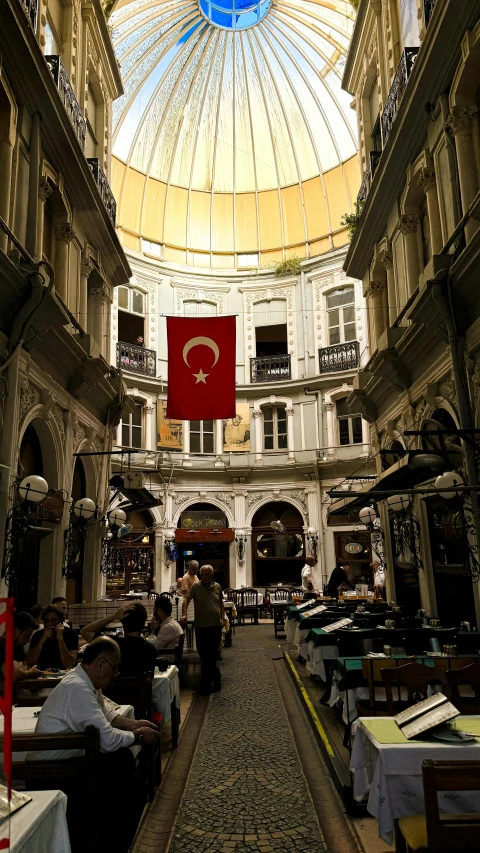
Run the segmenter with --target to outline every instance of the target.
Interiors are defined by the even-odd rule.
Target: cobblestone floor
[[[271,660],[265,651],[272,648],[273,626],[261,625],[237,628],[233,648],[224,650],[222,667],[222,692],[212,695],[199,740],[169,853],[273,853],[291,853],[295,851],[322,853],[325,849],[314,809],[301,768]]]

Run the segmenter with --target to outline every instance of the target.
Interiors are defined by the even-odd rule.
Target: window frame
[[[262,433],[263,437],[262,444],[262,452],[268,453],[275,452],[288,452],[288,417],[286,412],[287,406],[280,403],[273,403],[275,404],[267,405],[262,407]],[[272,409],[273,416],[272,421],[273,426],[272,430],[273,446],[272,448],[265,447],[267,435],[265,431],[265,425],[266,421],[265,416],[265,410]],[[285,421],[285,433],[279,433],[278,428],[278,411],[280,408],[284,413],[284,418],[280,419]],[[285,435],[286,447],[279,447],[279,435]]]
[[[207,299],[198,300],[194,298],[192,299],[184,299],[182,303],[182,312],[181,316],[191,318],[214,317],[219,316],[218,303]],[[213,309],[211,314],[201,314],[201,305],[210,305]],[[186,314],[186,305],[197,305],[197,310],[195,314]]]
[[[122,417],[119,422],[120,438],[120,447],[130,447],[139,450],[143,449],[144,439],[144,401],[134,399],[135,406],[138,407],[140,414],[140,424],[136,424],[132,423],[133,413],[129,412],[127,422]],[[134,435],[133,430],[139,430],[140,436],[140,445],[135,445],[132,441]],[[124,427],[128,429],[130,442],[129,444],[123,444],[123,433]]]
[[[133,285],[122,285],[118,288],[119,292],[123,288],[128,291],[128,307],[126,308],[120,305],[119,293],[117,294],[118,310],[121,311],[146,318],[147,313],[146,310],[146,294],[140,287]],[[143,312],[138,312],[133,310],[133,292],[135,291],[140,294],[141,294],[143,302]]]
[[[363,437],[362,419],[360,413],[353,413],[353,414],[337,416],[338,447],[342,447],[357,446],[364,443]],[[361,439],[360,441],[353,441],[353,419],[358,418],[360,419]],[[348,443],[341,443],[340,422],[343,421],[348,421],[348,435],[349,439]]]
[[[190,453],[193,455],[215,455],[215,420],[209,419],[199,420],[200,428],[199,430],[192,430],[192,423],[196,423],[198,421],[190,421],[190,434],[189,432],[190,440]],[[192,450],[192,434],[199,435],[200,441],[200,450]],[[204,450],[204,435],[212,435],[212,450]],[[212,422],[212,430],[205,430],[204,425],[205,422]]]
[[[355,314],[355,289],[354,285],[345,285],[347,286],[338,287],[325,294],[325,306],[327,318],[326,329],[327,346],[338,346],[345,343],[351,343],[357,340],[357,330]],[[339,291],[348,291],[351,290],[352,296],[352,302],[329,308],[328,303],[329,298]],[[339,328],[339,340],[335,343],[331,343],[330,338],[330,330]],[[329,326],[329,315],[335,311],[338,311],[338,323],[333,326]],[[354,328],[354,337],[348,340],[345,337],[345,326],[350,326],[353,324]],[[346,321],[344,317],[344,309],[353,309],[353,320]]]

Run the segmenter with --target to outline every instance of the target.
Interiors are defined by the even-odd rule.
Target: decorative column
[[[102,355],[106,357],[106,346],[108,338],[107,327],[105,320],[105,306],[109,301],[109,289],[105,283],[100,284],[102,285],[92,288],[90,291],[92,310],[93,314],[91,328],[93,337],[99,348]]]
[[[151,401],[144,406],[145,418],[145,449],[148,451],[156,451],[156,442],[154,436],[154,432],[152,420],[152,417],[155,411],[155,406],[151,405]]]
[[[407,282],[407,293],[409,298],[414,293],[418,286],[420,270],[419,247],[418,237],[419,217],[417,214],[402,214],[399,220],[399,229],[404,237],[404,243],[405,259]]]
[[[55,241],[55,259],[54,263],[55,273],[55,290],[67,307],[68,305],[69,256],[69,245],[75,236],[71,223],[65,222],[59,222],[54,225]]]
[[[12,118],[13,110],[10,110],[7,116],[7,111],[1,111],[0,116],[0,215],[9,226],[10,222],[10,203],[12,172],[13,153],[15,144],[16,134],[16,127],[15,122]],[[0,250],[6,251],[8,243],[7,235],[0,231]]]
[[[286,408],[287,424],[287,437],[288,459],[288,463],[291,464],[295,463],[294,446],[294,427],[293,423],[294,409],[294,407]]]
[[[224,468],[224,463],[222,458],[223,452],[223,420],[219,419],[214,422],[215,440],[215,449],[216,459],[213,467],[220,468]]]
[[[320,538],[320,530],[322,523],[321,513],[319,509],[317,488],[313,486],[305,490],[305,495],[307,507],[307,522],[308,526],[315,529],[317,538],[316,544],[317,564],[313,567],[314,589],[323,589],[322,575],[325,574],[326,569],[322,562],[324,556],[319,548]]]
[[[44,213],[45,203],[48,197],[52,194],[53,190],[51,185],[46,177],[42,177],[39,182],[38,197],[37,220],[36,249],[36,256],[38,259],[42,258],[43,250]]]
[[[335,436],[334,419],[334,412],[335,404],[330,400],[324,400],[324,407],[326,411],[327,431],[327,447],[328,449],[332,448],[336,446]]]
[[[474,105],[467,106],[454,106],[446,123],[445,128],[454,134],[457,154],[459,179],[463,214],[465,213],[475,197],[478,188],[475,164],[475,155],[473,146],[472,129],[473,120],[479,109]],[[471,219],[465,227],[466,241],[469,242],[478,227],[478,223]]]
[[[366,295],[371,297],[372,312],[371,323],[373,333],[377,349],[379,339],[387,327],[387,308],[386,304],[387,288],[387,283],[384,281],[371,281],[367,290]]]
[[[374,319],[373,297],[373,293],[369,286],[365,289],[364,296],[366,304],[367,323],[370,357],[377,349],[377,340],[375,332]]]
[[[192,467],[192,463],[189,458],[190,454],[190,421],[183,421],[183,430],[182,428],[183,436],[183,467]]]
[[[80,282],[79,309],[78,320],[83,329],[87,331],[88,319],[88,279],[94,268],[92,261],[89,257],[83,257],[80,266]]]
[[[432,168],[425,168],[421,170],[418,180],[418,185],[423,188],[426,196],[431,238],[432,255],[439,255],[442,249],[443,245],[441,222],[435,170]]]
[[[393,261],[393,254],[390,247],[382,251],[380,256],[381,262],[386,271],[387,281],[387,303],[386,318],[388,326],[392,326],[398,314],[398,309],[396,297],[395,280]]]
[[[263,466],[263,445],[262,436],[261,409],[254,409],[253,413],[255,432],[255,466]]]
[[[230,586],[233,588],[239,588],[242,584],[246,586],[251,585],[252,581],[251,538],[251,530],[247,531],[245,527],[246,511],[246,505],[247,491],[234,491],[234,513],[235,533],[238,534],[238,531],[243,530],[247,538],[247,542],[244,544],[243,561],[239,560],[237,543],[235,541],[235,561],[232,560],[230,566]]]

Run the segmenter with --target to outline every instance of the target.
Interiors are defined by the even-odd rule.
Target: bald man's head
[[[83,658],[82,666],[92,683],[95,689],[103,689],[109,685],[118,673],[121,656],[119,646],[112,638],[106,637],[98,637],[85,647]]]
[[[199,566],[199,562],[195,560],[191,560],[189,564],[188,569],[189,574],[194,575],[198,572]]]
[[[206,564],[201,567],[200,572],[201,582],[208,586],[212,581],[214,572],[213,568],[210,564]]]

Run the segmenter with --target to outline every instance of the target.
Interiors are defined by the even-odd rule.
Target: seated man
[[[24,664],[25,658],[25,654],[24,647],[29,643],[34,632],[38,627],[36,621],[29,613],[21,612],[14,613],[14,640],[13,681],[16,682],[29,678],[36,678],[41,674],[36,666],[29,668]],[[1,674],[0,681],[3,693],[3,681],[5,673],[6,663],[6,641],[5,636],[0,636],[0,672]]]
[[[29,666],[37,665],[40,670],[51,669],[69,669],[75,666],[77,661],[78,639],[76,632],[64,624],[64,612],[54,605],[48,605],[41,614],[44,627],[43,631],[37,631],[32,638],[27,656],[27,662]]]
[[[64,596],[58,596],[53,598],[51,604],[57,607],[63,614],[63,623],[69,627],[72,627],[71,622],[68,618],[68,604]]]
[[[145,626],[147,618],[147,612],[143,604],[139,602],[134,602],[123,605],[111,616],[104,617],[84,627],[81,632],[82,638],[88,642],[98,635],[112,622],[119,621],[123,624],[124,636],[115,638],[121,650],[120,675],[134,677],[146,672],[153,673],[156,660],[156,651],[144,638],[142,632]]]
[[[117,709],[106,712],[103,703],[102,689],[108,686],[118,672],[120,663],[120,651],[118,645],[112,638],[100,637],[91,642],[85,649],[82,663],[69,672],[52,692],[41,709],[36,728],[36,734],[84,732],[87,727],[94,724],[100,731],[100,768],[99,789],[102,793],[98,807],[98,815],[101,821],[102,839],[98,849],[115,850],[119,853],[127,853],[133,838],[146,800],[146,789],[135,776],[135,759],[129,747],[135,743],[153,744],[159,739],[159,731],[154,724],[145,720],[136,721],[119,715]],[[29,760],[56,760],[76,757],[76,751],[46,751],[30,755]],[[85,803],[82,802],[83,817],[85,822]],[[113,819],[115,814],[119,819]]]
[[[175,647],[179,638],[183,633],[182,627],[172,616],[172,603],[168,596],[160,596],[155,600],[154,617],[149,624],[150,633],[147,639],[159,652],[162,649],[170,649]]]

